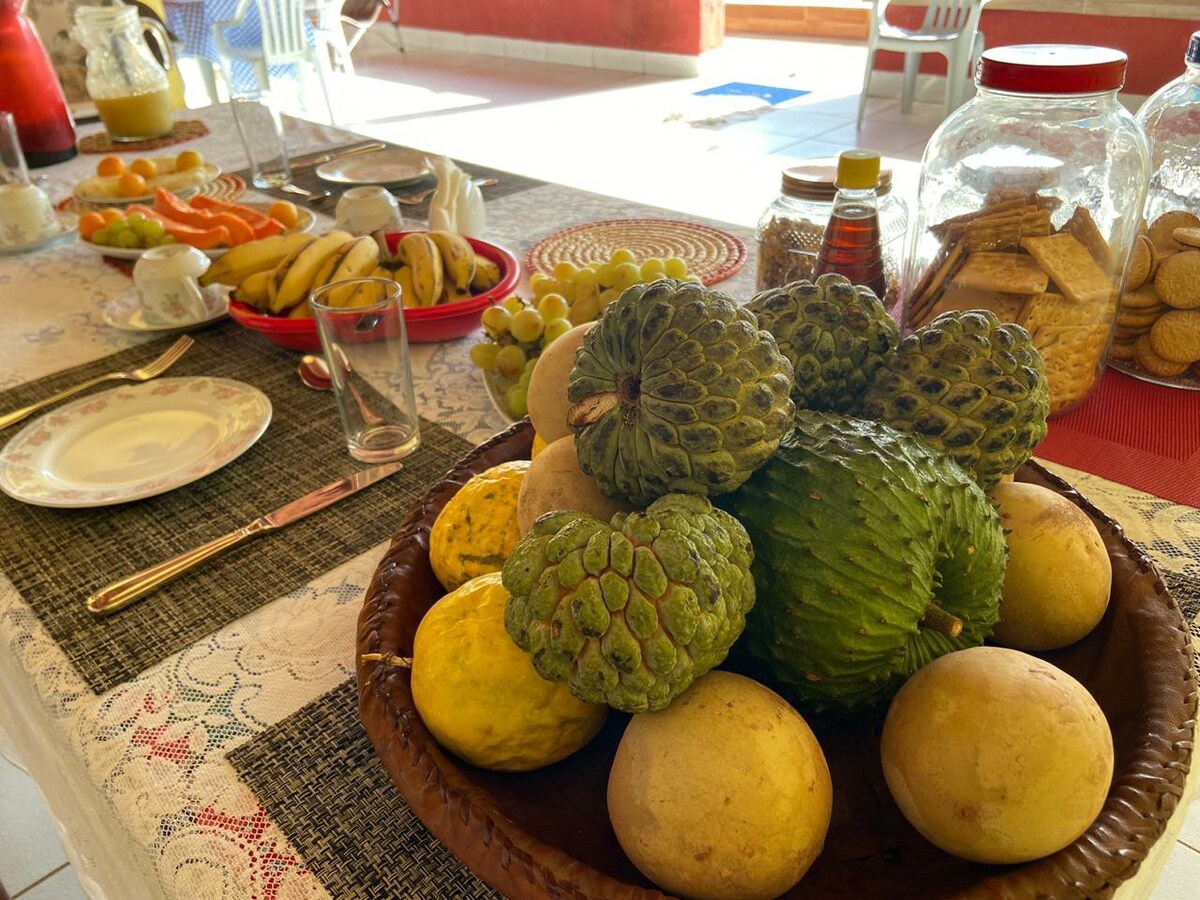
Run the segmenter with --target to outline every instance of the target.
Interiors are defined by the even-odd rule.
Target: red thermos
[[[22,13],[23,0],[0,0],[0,79],[0,109],[13,113],[19,138],[28,166],[41,167],[69,159],[77,153],[75,131],[62,88],[48,56],[32,24]]]

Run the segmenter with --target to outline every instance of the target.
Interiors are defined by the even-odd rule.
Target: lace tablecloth
[[[76,873],[93,896],[124,900],[146,897],[293,899],[329,896],[225,759],[228,752],[352,676],[355,620],[369,578],[384,548],[378,544],[312,582],[275,600],[99,697],[90,692],[9,581],[0,572],[0,724],[42,789],[53,814],[61,824]],[[106,303],[130,288],[130,281],[85,247],[70,243],[32,254],[0,259],[4,319],[0,329],[0,389],[131,347],[146,338],[104,326],[100,315]],[[420,413],[476,443],[503,427],[468,359],[469,340],[413,347]],[[1124,524],[1132,538],[1147,546],[1165,569],[1200,576],[1200,510],[1175,506],[1084,474],[1067,472],[1085,494]],[[654,215],[655,210],[549,185],[489,202],[490,238],[522,254],[541,236],[570,225],[597,219]],[[245,165],[227,114],[218,108],[205,114],[212,133],[196,143],[211,160],[230,170]],[[354,136],[321,126],[294,126],[289,138],[295,153],[351,142]],[[64,196],[95,160],[83,157],[47,171],[55,198]],[[752,265],[722,288],[739,297],[749,295]],[[1146,893],[1157,867],[1148,863],[1136,893]],[[748,230],[730,228],[745,240]]]

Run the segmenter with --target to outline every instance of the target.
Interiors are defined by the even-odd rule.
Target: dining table
[[[360,467],[346,452],[332,395],[305,388],[296,376],[297,355],[224,318],[191,332],[195,346],[162,378],[226,379],[253,386],[270,400],[270,421],[258,442],[218,468],[161,495],[103,507],[35,506],[0,494],[0,733],[36,782],[57,825],[75,872],[90,897],[115,899],[488,898],[500,896],[432,836],[397,794],[358,721],[355,676],[356,621],[375,569],[412,503],[468,451],[507,427],[468,355],[480,332],[457,340],[410,345],[422,441],[402,472],[312,517],[224,555],[120,613],[99,619],[84,609],[87,596],[109,581],[229,531],[254,517]],[[0,257],[0,414],[97,374],[144,364],[169,345],[175,336],[118,329],[105,322],[105,309],[134,290],[128,269],[71,237],[33,252]],[[522,258],[541,238],[574,225],[628,218],[691,221],[723,230],[751,248],[748,264],[715,287],[743,301],[754,293],[754,230],[488,168],[485,159],[458,161],[466,171],[496,175],[496,187],[485,189],[488,239]],[[1144,547],[1176,590],[1195,639],[1200,638],[1200,510],[1086,471],[1045,461]],[[194,110],[209,133],[186,144],[230,174],[246,166],[227,107]],[[1116,892],[1119,898],[1150,897],[1188,814],[1186,796],[1137,874]],[[294,158],[354,144],[365,136],[289,118],[286,139]],[[38,172],[54,199],[65,201],[98,157],[85,155]],[[332,227],[335,197],[314,207],[318,231]],[[406,224],[420,227],[428,206],[405,206]],[[1,444],[29,427],[23,423],[0,432]],[[272,200],[250,189],[243,200]]]

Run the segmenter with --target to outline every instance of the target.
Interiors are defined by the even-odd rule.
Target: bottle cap
[[[1123,86],[1128,58],[1124,52],[1110,48],[1080,45],[1053,44],[1003,46],[985,50],[978,65],[977,82],[981,87],[1021,94],[1085,94],[1116,90]]]
[[[1186,55],[1186,62],[1189,64],[1200,64],[1200,31],[1196,31],[1191,37]]]
[[[874,189],[879,181],[881,160],[879,152],[868,150],[851,150],[840,153],[838,160],[836,183],[837,188],[856,189]]]

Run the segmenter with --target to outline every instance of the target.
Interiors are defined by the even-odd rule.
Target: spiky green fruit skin
[[[724,295],[693,283],[661,279],[625,290],[584,338],[568,383],[568,399],[574,406],[569,414],[582,470],[593,477],[603,493],[641,507],[668,493],[690,493],[708,496],[732,491],[772,455],[791,424],[795,408],[789,397],[793,370],[770,334],[760,329],[756,317]],[[580,421],[576,409],[597,402],[605,409]]]
[[[863,399],[862,415],[917,435],[945,451],[984,486],[989,486],[1027,461],[1048,430],[1049,390],[1042,358],[1023,326],[1001,322],[991,311],[975,310],[963,312],[946,312],[907,336],[876,374]]]
[[[754,573],[759,594],[743,645],[802,710],[842,714],[874,710],[889,700],[905,679],[928,661],[948,652],[981,644],[997,622],[1007,551],[999,519],[980,486],[944,454],[883,424],[825,413],[799,411],[795,430],[785,439],[776,457],[721,503],[744,524],[755,546]],[[932,603],[963,620],[962,632],[955,638],[919,624]]]
[[[853,285],[848,278],[832,273],[819,276],[815,282],[804,280],[760,292],[745,305],[759,317],[760,325],[772,334],[795,371],[791,396],[797,408],[856,414],[860,409],[861,399],[875,373],[899,342],[899,326],[868,287]]]
[[[529,652],[537,672],[548,681],[566,682],[575,697],[633,713],[660,710],[696,679],[721,662],[742,632],[756,594],[750,567],[755,554],[746,531],[736,519],[697,495],[669,495],[654,502],[644,513],[617,513],[609,524],[581,512],[547,512],[517,545],[502,569],[502,583],[511,595],[506,607],[505,628],[518,646]]]

